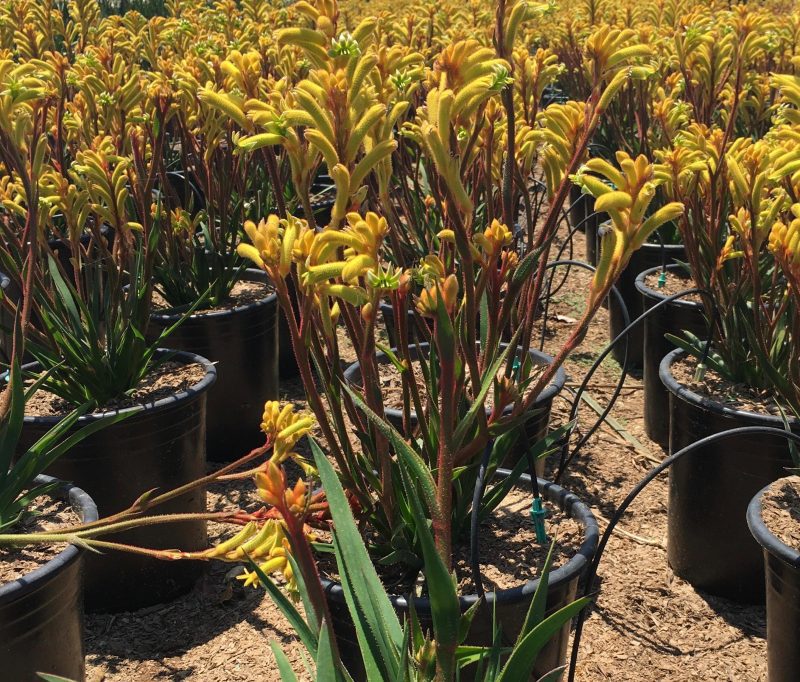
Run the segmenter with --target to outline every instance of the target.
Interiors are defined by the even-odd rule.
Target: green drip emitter
[[[707,367],[705,363],[699,362],[696,367],[694,375],[694,382],[700,382],[704,379]]]
[[[657,286],[660,290],[661,289],[665,287],[667,281],[666,274],[666,270],[662,270],[660,274],[659,275],[657,282]]]
[[[543,544],[547,543],[548,539],[545,529],[544,521],[547,513],[543,506],[541,497],[534,497],[532,503],[531,514],[536,536],[536,540],[538,544]]]

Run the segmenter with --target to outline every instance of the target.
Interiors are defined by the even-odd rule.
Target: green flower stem
[[[364,491],[366,485],[362,477],[359,482],[354,478],[352,468],[343,453],[328,420],[328,415],[318,390],[311,370],[309,354],[297,324],[292,303],[288,291],[285,280],[279,277],[272,277],[273,282],[286,318],[298,367],[300,371],[307,397],[322,432],[326,440],[339,471],[349,479],[344,482],[351,485],[354,493],[359,497],[359,502],[366,508],[371,508],[372,502]],[[336,413],[335,409],[331,412]]]
[[[100,536],[146,526],[151,526],[199,520],[206,520],[224,522],[233,518],[236,512],[210,512],[200,513],[168,514],[138,518],[85,529],[55,529],[44,533],[0,534],[0,545],[19,545],[66,542],[80,544]]]

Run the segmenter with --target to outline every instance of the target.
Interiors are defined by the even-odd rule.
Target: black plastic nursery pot
[[[217,380],[207,399],[207,456],[210,461],[222,462],[233,461],[263,443],[260,425],[265,401],[277,399],[279,387],[279,347],[278,330],[280,313],[276,293],[269,293],[262,300],[227,310],[201,311],[189,316],[165,341],[172,348],[195,353],[216,363]],[[156,335],[179,320],[180,313],[159,313],[151,314],[149,336]],[[244,270],[241,280],[268,283],[267,273],[254,269]]]
[[[532,408],[532,413],[530,417],[525,423],[525,430],[528,441],[532,445],[545,436],[548,431],[553,400],[563,388],[566,381],[566,371],[560,366],[551,382],[537,397]],[[399,431],[403,431],[403,414],[401,410],[385,407],[384,412],[387,420]],[[408,346],[408,350],[412,360],[427,358],[430,346],[427,342]],[[361,373],[360,364],[356,362],[349,366],[344,373],[344,378],[350,383],[361,384]],[[529,354],[533,363],[539,366],[549,365],[554,360],[551,356],[537,350],[531,349]],[[379,365],[390,365],[389,357],[383,353],[376,353],[376,359]],[[417,421],[416,414],[413,410],[410,415],[411,429],[417,428]],[[537,474],[541,475],[544,469],[544,461],[539,459],[536,463]],[[504,464],[512,466],[519,460],[515,459]],[[520,450],[520,456],[525,454]],[[505,347],[507,343],[500,346]]]
[[[126,509],[145,492],[155,489],[163,493],[206,475],[205,426],[207,393],[216,379],[215,366],[206,359],[192,353],[161,350],[173,361],[204,366],[205,376],[193,387],[147,404],[120,410],[131,413],[127,419],[97,431],[77,444],[48,470],[49,474],[90,491],[102,517]],[[116,551],[101,555],[91,554],[86,557],[85,568],[86,580],[85,601],[87,610],[97,612],[129,611],[164,602],[189,591],[203,571],[203,562],[167,561]],[[207,545],[206,521],[191,521],[140,528],[104,538],[149,548],[162,549],[203,550]],[[195,489],[159,506],[153,514],[206,512],[205,489]],[[58,421],[59,417],[26,417],[19,444],[20,452],[29,447]],[[80,417],[75,429],[99,418],[103,412]]]
[[[598,232],[600,220],[588,219],[583,229],[585,238],[585,259],[588,264],[593,266],[597,266],[599,248],[598,247]]]
[[[331,222],[332,216],[332,211],[335,201],[332,197],[331,199],[325,199],[312,204],[312,210],[317,227],[320,229],[326,226]],[[299,217],[303,217],[302,210]]]
[[[192,179],[186,177],[183,171],[167,171],[166,178],[171,188],[183,208],[188,208],[190,202],[195,213],[206,208],[206,202],[204,193],[195,183]]]
[[[385,328],[390,345],[393,349],[399,347],[399,339],[397,335],[394,310],[391,304],[380,302],[379,309],[383,318]],[[407,313],[407,327],[410,338],[416,340],[418,336],[414,312],[410,310]]]
[[[769,531],[763,520],[761,512],[761,500],[766,487],[755,495],[747,508],[747,523],[753,536],[763,550],[766,579],[767,646],[768,682],[795,682],[800,679],[800,552],[784,543]]]
[[[565,564],[550,573],[547,600],[547,614],[557,611],[575,600],[579,581],[596,550],[600,532],[591,510],[572,493],[549,481],[537,479],[541,495],[546,502],[558,507],[581,525],[583,532],[583,541],[575,555]],[[475,615],[464,644],[479,646],[491,646],[494,630],[493,617],[508,641],[513,642],[521,630],[533,596],[539,583],[538,577],[516,587],[486,594],[484,607]],[[356,632],[346,604],[343,590],[339,583],[323,579],[322,583],[327,597],[335,634],[343,662],[355,680],[365,680],[365,673],[360,656]],[[533,672],[534,679],[565,663],[570,626],[567,622],[540,651]],[[428,598],[418,597],[413,600],[417,616],[423,629],[432,630],[431,606]],[[409,609],[408,596],[391,595],[390,600],[401,619],[407,616]],[[465,612],[479,599],[476,594],[460,596],[461,613]],[[530,476],[522,475],[518,484],[526,488],[531,485]],[[496,472],[495,478],[505,478],[511,472],[501,469]],[[462,678],[470,677],[468,668]]]
[[[582,194],[582,203],[584,207],[583,224],[579,231],[584,232],[585,240],[585,259],[587,263],[593,266],[597,265],[599,253],[599,232],[601,224],[608,222],[609,218],[607,213],[603,212],[599,213],[595,211],[595,206],[596,198],[590,194]],[[607,185],[612,186],[608,181],[602,181]]]
[[[83,610],[83,571],[84,550],[70,545],[45,564],[13,582],[0,585],[0,666],[2,679],[17,682],[40,682],[37,672],[56,674],[72,680],[82,680],[84,675]],[[53,495],[68,502],[84,523],[98,519],[97,507],[87,493],[72,484],[65,484],[55,490]],[[52,478],[40,475],[36,483],[52,482]]]
[[[49,248],[54,252],[68,279],[72,281],[75,275],[72,259],[72,251],[70,241],[60,238],[55,238],[48,241]],[[108,225],[103,224],[100,228],[100,234],[108,243],[109,250],[112,249],[115,237],[115,230]],[[84,249],[88,249],[92,243],[93,235],[89,233],[85,233],[80,236],[79,240],[81,245]],[[89,255],[95,255],[94,252]]]
[[[321,173],[313,182],[310,188],[311,208],[317,228],[323,228],[330,223],[332,216],[332,210],[335,203],[336,188],[334,182],[327,173]],[[301,218],[305,218],[305,212],[301,203],[297,208],[297,216]]]
[[[599,245],[599,232],[601,224],[607,221],[608,217],[606,213],[594,213],[586,220],[584,229],[585,239],[585,244],[586,262],[593,266],[597,265],[600,250]],[[590,197],[592,202],[591,209],[594,210],[594,199]]]
[[[786,438],[759,435],[741,436],[706,445],[678,460],[670,467],[668,514],[668,561],[674,572],[697,588],[714,595],[745,603],[762,603],[764,599],[764,565],[759,547],[750,534],[745,520],[748,504],[760,489],[784,475],[792,463]],[[782,418],[733,409],[694,392],[677,382],[671,371],[672,365],[684,355],[680,349],[666,355],[660,366],[660,377],[670,394],[670,453],[674,453],[706,436],[744,426],[766,426],[784,429]],[[800,433],[800,423],[793,422],[793,431]]]
[[[545,108],[554,103],[566,103],[568,98],[560,87],[553,84],[548,84],[543,90],[540,105],[541,108]]]
[[[582,189],[579,185],[571,184],[569,192],[569,207],[567,212],[569,224],[572,228],[577,227],[579,232],[585,232],[585,226],[584,219],[589,213],[587,203],[591,196],[587,194],[583,194]]]
[[[669,265],[685,258],[685,249],[682,245],[645,243],[641,248],[634,252],[627,266],[622,272],[616,285],[627,309],[630,321],[634,320],[643,313],[642,300],[635,284],[636,279],[641,272],[662,265]],[[643,352],[644,334],[641,324],[628,331],[627,367],[629,371],[641,371],[643,364]],[[610,296],[608,300],[610,340],[616,338],[625,328],[625,320],[622,308],[616,296]],[[613,356],[621,365],[625,356],[625,345],[622,341],[613,348]]]
[[[680,336],[683,331],[689,331],[702,339],[707,333],[708,327],[702,305],[695,301],[678,299],[664,305],[646,318],[643,323],[643,336],[642,363],[644,407],[644,424],[646,435],[666,449],[669,444],[669,394],[659,376],[659,367],[664,356],[676,347],[664,337],[667,333]],[[646,283],[648,277],[662,272],[662,265],[644,271],[636,277],[635,286],[641,296],[643,312],[648,310],[669,296],[660,291],[652,288]],[[681,266],[674,264],[666,267],[671,271],[682,271]],[[693,282],[687,278],[686,289],[694,288]]]

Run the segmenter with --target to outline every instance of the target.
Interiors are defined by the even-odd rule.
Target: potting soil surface
[[[138,405],[150,404],[159,400],[173,395],[177,392],[184,391],[196,385],[205,377],[206,371],[204,367],[196,362],[187,364],[169,360],[155,366],[130,395],[108,402],[102,407],[102,411],[120,410]],[[26,402],[26,416],[64,416],[75,408],[60,397],[44,389],[39,389]]]
[[[52,545],[38,545],[32,544],[16,547],[6,546],[0,547],[0,586],[20,578],[43,565],[59,554],[67,545],[63,543]],[[48,496],[39,496],[33,500],[30,509],[33,513],[26,516],[8,532],[25,533],[43,532],[80,523],[80,518],[69,504],[61,500],[53,499]]]
[[[708,367],[702,380],[696,382],[695,375],[697,360],[693,357],[682,357],[671,365],[671,372],[673,376],[680,384],[701,395],[709,398],[713,401],[731,409],[753,412],[777,417],[781,417],[782,411],[773,392],[755,389],[743,384],[732,382]],[[783,408],[783,415],[791,415],[791,409]]]
[[[672,574],[666,560],[667,476],[662,475],[650,484],[629,509],[609,543],[599,569],[597,602],[592,608],[585,626],[576,678],[582,681],[766,681],[765,615],[763,606],[742,606],[701,593]],[[238,569],[233,565],[211,564],[206,578],[188,595],[173,602],[134,613],[89,616],[87,624],[88,681],[196,680],[200,682],[272,682],[280,679],[269,644],[273,639],[283,647],[299,676],[303,679],[301,646],[269,597],[262,590],[243,588],[234,576]],[[642,383],[630,376],[610,417],[578,455],[562,484],[591,507],[603,529],[619,504],[649,469],[664,458],[664,451],[644,435],[642,421]],[[567,282],[551,303],[545,351],[552,353],[572,330],[582,312],[591,274],[581,269],[571,271]],[[601,309],[582,347],[567,361],[568,389],[579,383],[608,340],[608,315]],[[251,482],[213,486],[208,497],[210,510],[258,504]],[[601,406],[609,399],[619,374],[619,366],[607,358],[589,385],[589,396]],[[571,396],[567,389],[554,401],[554,424],[568,420]],[[299,381],[282,383],[281,397],[302,405],[303,394]],[[578,424],[584,433],[598,417],[590,403],[581,405]],[[574,258],[584,257],[584,236],[578,233],[574,241]],[[212,527],[210,535],[219,537],[219,528]]]
[[[800,476],[790,476],[775,483],[762,495],[762,517],[769,531],[786,545],[800,552]]]
[[[550,548],[550,542],[537,543],[535,529],[530,521],[531,501],[531,491],[519,487],[513,489],[494,513],[481,524],[479,539],[479,559],[484,590],[507,589],[518,587],[540,574]],[[559,509],[550,506],[544,528],[553,545],[551,571],[564,565],[577,553],[584,538],[581,525]],[[462,594],[476,593],[469,560],[469,546],[461,546],[455,553],[456,572]]]
[[[664,284],[661,288],[658,285],[661,273],[652,273],[644,278],[644,282],[646,286],[666,297],[681,293],[688,290],[696,288],[694,282],[689,278],[681,276],[673,271],[667,271]],[[677,300],[700,303],[702,301],[701,294],[693,293],[684,296]]]
[[[230,310],[237,307],[244,306],[264,300],[274,290],[264,282],[245,281],[239,280],[232,288],[228,297],[215,306],[198,310],[196,314]],[[155,312],[165,311],[171,307],[166,300],[158,291],[153,291],[153,307]]]
[[[379,380],[385,407],[403,411],[403,379],[401,374],[392,363],[379,365]],[[427,414],[429,409],[426,392],[424,388],[425,382],[425,375],[419,362],[413,360],[411,366],[420,395],[420,399]],[[536,379],[544,369],[539,365],[533,367],[529,376],[529,385],[534,384]],[[490,388],[484,401],[485,407],[490,410],[494,407],[494,389]],[[505,363],[498,373],[498,377],[502,377],[505,372]],[[410,405],[413,412],[413,399],[409,396]],[[465,388],[472,395],[472,385]],[[356,383],[361,386],[361,379]]]

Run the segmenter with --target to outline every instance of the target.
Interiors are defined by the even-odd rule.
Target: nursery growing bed
[[[765,615],[763,607],[742,606],[701,594],[669,571],[665,554],[667,481],[665,474],[644,490],[618,528],[638,539],[615,534],[599,568],[599,602],[586,621],[576,679],[583,681],[730,680],[749,682],[766,679]],[[242,587],[226,576],[234,566],[216,564],[195,591],[177,601],[134,614],[88,618],[88,681],[141,682],[152,680],[196,680],[200,682],[278,681],[269,641],[280,641],[292,661],[299,662],[299,646],[286,623],[263,592]],[[608,427],[602,427],[579,455],[561,484],[591,506],[602,528],[619,503],[656,460],[661,461],[665,453],[643,434],[641,380],[629,378],[612,414],[642,446],[636,447]],[[544,350],[549,353],[569,334],[581,310],[590,274],[575,270],[550,306],[549,334]],[[583,376],[607,341],[607,311],[600,311],[583,346],[567,364],[568,386]],[[590,383],[589,392],[601,405],[611,396],[619,367],[610,359],[605,361]],[[208,502],[214,509],[235,504],[238,486],[231,484],[211,489]],[[553,422],[557,425],[568,418],[567,392],[553,402]],[[299,404],[303,399],[299,381],[281,385],[281,397]],[[583,432],[596,420],[596,414],[584,403],[579,416]],[[576,258],[583,255],[583,239],[575,239]],[[241,493],[256,499],[251,483]]]

